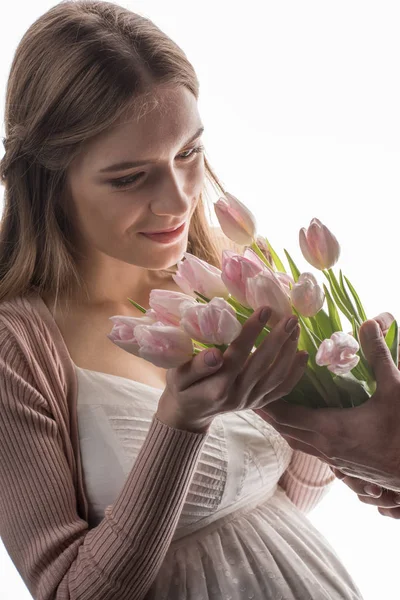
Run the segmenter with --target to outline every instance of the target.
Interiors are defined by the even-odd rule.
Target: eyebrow
[[[115,171],[119,171],[124,170],[135,167],[142,166],[155,161],[149,160],[143,160],[141,161],[132,162],[130,161],[126,161],[117,163],[104,168],[99,171],[101,173],[105,173]],[[204,131],[204,127],[202,125],[197,131],[184,145],[186,146],[202,135]]]

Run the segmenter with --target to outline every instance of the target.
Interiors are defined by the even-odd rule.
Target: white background
[[[397,2],[358,0],[246,1],[131,0],[124,5],[151,18],[183,48],[196,68],[201,84],[200,110],[206,129],[204,139],[212,164],[228,189],[248,205],[257,217],[259,229],[280,252],[284,246],[305,270],[297,242],[298,230],[314,217],[320,218],[336,235],[342,246],[341,266],[360,293],[370,318],[387,309],[400,318],[398,268],[398,223],[400,127],[399,106],[400,9]],[[399,522],[379,515],[376,509],[364,505],[341,483],[337,481],[328,495],[309,517],[332,544],[364,594],[366,600],[396,597],[398,588],[398,550]],[[16,46],[30,24],[55,3],[37,0],[21,9],[21,3],[9,3],[2,10],[2,30],[0,38],[0,66],[1,114],[3,118],[5,89],[9,69]],[[31,598],[4,549],[0,545],[0,595],[3,600],[21,600]]]

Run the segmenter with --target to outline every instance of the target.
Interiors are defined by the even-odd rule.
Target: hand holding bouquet
[[[227,249],[222,252],[222,271],[187,252],[178,264],[178,272],[172,277],[183,293],[157,289],[151,290],[148,311],[130,299],[128,300],[145,314],[141,318],[118,316],[110,317],[114,325],[109,337],[116,345],[161,367],[170,368],[179,366],[207,347],[217,346],[223,352],[240,333],[243,324],[259,306],[269,306],[272,310],[272,316],[255,342],[256,348],[281,318],[296,314],[301,328],[298,349],[308,351],[309,358],[306,373],[293,391],[285,397],[288,401],[313,407],[349,407],[359,405],[370,397],[375,389],[374,376],[360,348],[358,332],[361,325],[367,317],[359,297],[351,283],[340,271],[338,276],[331,270],[340,257],[340,246],[334,235],[317,219],[312,220],[308,229],[301,229],[299,239],[303,257],[326,277],[326,284],[321,285],[312,273],[299,270],[289,253],[285,249],[290,275],[268,240],[257,235],[255,217],[238,199],[227,193],[214,206],[222,230],[229,239],[245,247],[242,255]],[[385,337],[395,363],[398,364],[398,324],[394,320]],[[352,334],[343,331],[340,314],[348,321]]]

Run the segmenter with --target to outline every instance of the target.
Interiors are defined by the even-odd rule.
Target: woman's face
[[[111,130],[92,139],[68,171],[67,187],[71,195],[74,225],[78,232],[79,244],[88,260],[93,259],[97,269],[122,263],[154,270],[165,269],[176,263],[186,250],[190,220],[204,186],[205,168],[201,144],[202,126],[195,98],[190,91],[182,86],[173,88],[155,88],[153,98],[158,100],[157,106],[139,119],[133,114],[132,118],[126,119]],[[146,237],[142,232],[152,232],[172,228],[182,224],[184,228],[179,236],[166,243]],[[112,167],[119,163],[131,163],[124,166]]]

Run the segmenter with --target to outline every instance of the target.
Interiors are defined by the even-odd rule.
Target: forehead
[[[152,93],[147,95],[125,115],[123,119],[109,130],[100,134],[88,142],[80,158],[80,168],[99,169],[114,161],[130,159],[135,160],[157,158],[161,158],[170,154],[172,150],[179,149],[185,142],[201,126],[196,97],[186,88],[182,86],[176,88],[156,88]]]

